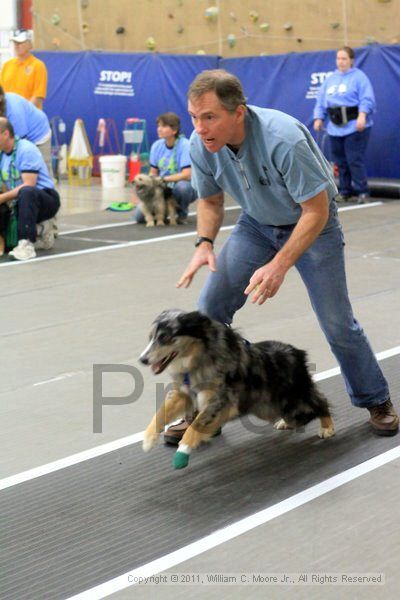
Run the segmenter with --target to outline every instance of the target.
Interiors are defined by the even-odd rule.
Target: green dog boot
[[[189,454],[183,453],[185,452],[176,451],[173,458],[173,465],[174,469],[182,469],[188,466],[189,460]]]

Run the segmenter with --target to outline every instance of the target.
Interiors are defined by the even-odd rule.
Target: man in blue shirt
[[[369,410],[371,427],[378,435],[394,435],[398,432],[399,420],[391,402],[387,383],[362,328],[354,317],[348,295],[345,272],[342,229],[338,220],[335,198],[337,192],[329,166],[307,129],[297,120],[279,111],[247,106],[240,81],[233,75],[223,70],[201,72],[188,89],[189,109],[195,129],[191,137],[192,181],[198,193],[198,235],[195,252],[187,268],[178,282],[177,287],[188,287],[200,267],[207,264],[211,272],[199,298],[199,310],[221,322],[230,324],[236,311],[243,306],[250,294],[254,303],[260,305],[277,294],[289,269],[295,266],[302,277],[321,327],[340,366],[352,404]],[[224,191],[228,191],[243,209],[235,227],[217,258],[212,248],[224,217]]]
[[[38,223],[48,223],[56,214],[60,206],[60,199],[40,152],[34,144],[25,139],[15,137],[13,127],[6,117],[0,117],[0,181],[7,190],[0,194],[0,206],[11,204],[16,211],[18,226],[18,245],[8,254],[16,260],[27,260],[36,257],[35,247]],[[43,235],[41,241],[41,248],[51,246],[50,241]],[[50,226],[48,231],[42,233],[44,234],[52,234],[54,239]]]
[[[27,139],[37,146],[41,152],[50,174],[52,173],[51,160],[51,130],[49,121],[46,114],[29,101],[15,93],[5,93],[0,85],[0,116],[4,116],[12,123],[15,135],[20,138]]]

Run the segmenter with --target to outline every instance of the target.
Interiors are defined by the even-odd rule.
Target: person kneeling
[[[0,204],[11,204],[17,218],[18,240],[17,246],[8,253],[10,257],[17,260],[27,260],[36,257],[35,247],[49,249],[54,244],[54,218],[60,206],[60,199],[42,156],[40,152],[34,144],[25,139],[20,139],[15,136],[12,124],[4,117],[0,117],[0,181],[7,191],[0,193]],[[42,224],[39,226],[41,238],[37,240],[37,224]]]
[[[188,216],[189,205],[197,199],[197,193],[191,184],[191,162],[189,150],[189,141],[181,131],[180,117],[172,112],[167,112],[157,116],[157,132],[159,139],[152,144],[150,151],[150,175],[159,176],[171,191],[173,197],[177,203],[178,223],[185,223]],[[145,223],[145,217],[138,206],[134,214],[134,220],[138,223]]]

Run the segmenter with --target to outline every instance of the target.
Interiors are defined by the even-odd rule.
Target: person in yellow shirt
[[[1,70],[0,77],[0,84],[3,88],[5,92],[12,92],[20,95],[30,101],[37,107],[42,109],[47,90],[47,70],[44,63],[31,54],[32,46],[32,32],[28,30],[20,29],[14,32],[11,39],[14,43],[15,53],[15,57],[5,62]]]

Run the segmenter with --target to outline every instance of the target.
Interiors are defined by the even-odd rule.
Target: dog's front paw
[[[157,226],[164,226],[165,224],[163,220],[158,220],[156,223]]]
[[[169,223],[172,226],[176,226],[177,224],[177,220],[174,218],[170,218]]]
[[[335,435],[335,430],[333,424],[331,426],[327,427],[321,427],[318,434],[321,439],[327,439]]]
[[[281,419],[274,423],[273,427],[278,430],[285,430],[294,429],[283,419]]]
[[[154,227],[154,222],[152,221],[150,221],[146,223],[146,227]]]
[[[179,450],[175,452],[173,459],[173,465],[174,469],[182,469],[187,467],[189,462],[189,454],[182,452],[179,451]]]
[[[142,448],[144,452],[148,452],[157,444],[159,437],[158,433],[153,433],[145,431],[144,438],[142,445]]]

